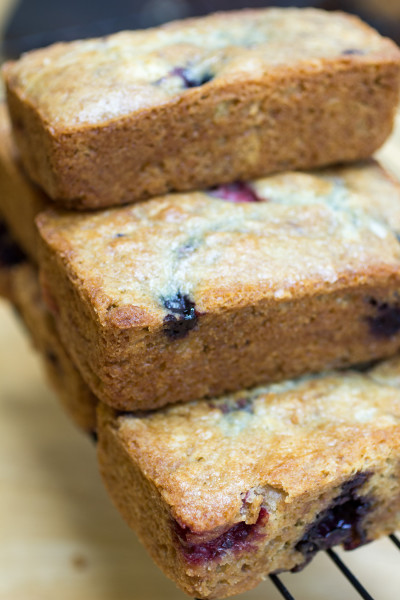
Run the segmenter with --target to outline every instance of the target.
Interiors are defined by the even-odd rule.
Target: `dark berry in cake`
[[[265,508],[261,508],[256,523],[252,524],[248,524],[241,522],[236,524],[216,538],[208,541],[204,541],[204,535],[192,533],[190,529],[182,527],[176,522],[174,522],[174,529],[180,544],[182,552],[187,562],[194,564],[208,561],[217,560],[228,551],[239,553],[245,550],[250,551],[254,548],[254,543],[264,538],[265,534],[264,530],[268,520],[269,514]],[[196,538],[203,540],[196,544]]]
[[[250,414],[254,414],[252,399],[247,397],[242,397],[235,400],[231,402],[211,402],[210,405],[214,408],[219,409],[224,415],[235,412],[240,411],[246,412]]]
[[[362,526],[363,519],[371,507],[371,499],[367,497],[360,497],[356,491],[370,478],[371,473],[358,473],[343,485],[341,494],[335,498],[330,506],[318,515],[306,533],[294,548],[304,555],[304,563],[292,569],[297,572],[308,563],[319,550],[325,550],[341,543],[346,550],[351,550],[367,542],[366,535]]]
[[[187,295],[183,295],[179,290],[174,297],[163,298],[164,307],[169,311],[163,321],[164,325],[164,330],[167,336],[172,339],[179,339],[184,337],[197,325],[199,313],[196,311],[195,304]]]
[[[364,55],[364,53],[362,50],[353,48],[349,48],[342,51],[342,55]]]
[[[210,72],[206,71],[202,73],[195,73],[189,68],[176,67],[176,68],[172,70],[171,74],[177,76],[181,78],[185,88],[190,88],[199,87],[212,80],[214,76]]]
[[[373,298],[371,298],[368,303],[376,309],[376,315],[367,317],[371,332],[374,336],[382,338],[385,337],[390,337],[400,331],[400,303],[396,303],[392,304],[387,302],[379,302]]]
[[[178,247],[176,252],[179,259],[182,259],[192,254],[199,246],[199,240],[192,238],[188,239],[185,243]]]
[[[59,356],[55,353],[53,349],[49,348],[47,348],[45,352],[46,358],[51,364],[53,368],[57,374],[57,376],[61,378],[65,375],[63,367],[61,363],[60,364]]]
[[[236,182],[229,184],[221,185],[211,189],[208,193],[212,196],[218,198],[235,203],[246,202],[258,202],[262,200],[256,195],[254,190],[247,184],[243,182]]]

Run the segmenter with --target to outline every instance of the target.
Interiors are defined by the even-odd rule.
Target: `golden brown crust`
[[[214,192],[170,195],[124,208],[82,214],[48,211],[39,216],[38,223],[43,241],[42,269],[48,297],[62,338],[86,381],[98,397],[121,410],[156,408],[169,403],[216,395],[272,380],[280,380],[307,372],[379,358],[395,353],[400,347],[399,296],[400,246],[397,237],[400,226],[400,195],[398,186],[375,162],[311,173],[286,173],[251,182],[239,190],[241,194],[255,194],[259,201],[230,202],[223,199],[224,194],[237,193],[223,186]]]
[[[358,474],[357,493],[353,495],[353,501],[360,497],[363,517],[358,530],[362,542],[388,533],[399,526],[400,488],[399,432],[400,402],[399,388],[393,385],[394,371],[400,377],[398,360],[390,365],[391,377],[377,380],[373,371],[360,374],[355,372],[331,373],[242,392],[207,402],[196,402],[142,415],[118,414],[99,404],[99,457],[102,474],[111,497],[130,526],[134,528],[158,565],[189,595],[205,598],[225,597],[254,587],[265,575],[273,571],[290,569],[302,563],[304,558],[296,545],[309,531],[318,514],[335,506],[335,500]],[[230,550],[228,545],[217,553],[210,553],[210,543],[239,524],[258,525],[258,536],[249,547]],[[193,544],[200,544],[205,560],[191,560],[182,537],[184,530]],[[261,508],[268,510],[268,518],[261,528],[259,520]]]
[[[355,18],[340,13],[330,14],[311,9],[265,9],[216,14],[201,19],[179,22],[145,32],[125,32],[103,39],[60,44],[25,55],[20,61],[6,66],[4,70],[14,131],[24,164],[30,175],[52,197],[74,208],[95,208],[130,202],[174,190],[188,190],[294,168],[308,168],[368,157],[381,145],[391,130],[398,98],[400,53],[393,43],[382,38]],[[213,76],[203,84],[188,83],[187,69],[198,81]]]

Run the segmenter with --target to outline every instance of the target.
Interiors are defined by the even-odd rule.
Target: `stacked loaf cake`
[[[391,132],[400,88],[400,50],[352,16],[309,9],[262,9],[212,15],[139,32],[124,32],[105,38],[56,45],[27,54],[3,67],[8,105],[0,108],[1,289],[17,308],[45,362],[47,373],[66,409],[78,425],[96,437],[101,473],[114,503],[162,570],[192,597],[221,598],[250,589],[270,573],[303,568],[318,551],[340,544],[351,550],[400,526],[400,186],[371,156]]]

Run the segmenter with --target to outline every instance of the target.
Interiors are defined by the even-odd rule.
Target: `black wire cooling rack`
[[[359,596],[365,600],[375,600],[373,598],[362,584],[338,555],[334,550],[330,549],[326,551],[326,553],[343,575],[353,587],[359,595]],[[270,575],[269,578],[285,600],[297,600],[293,594],[282,581],[278,575]],[[400,550],[400,540],[394,535],[389,535],[389,538],[398,550]]]

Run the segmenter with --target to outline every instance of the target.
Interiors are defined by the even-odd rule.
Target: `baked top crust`
[[[329,489],[332,481],[343,481],[360,471],[374,470],[374,466],[399,453],[400,395],[398,385],[393,385],[394,377],[400,378],[400,361],[398,357],[364,373],[352,371],[323,374],[240,392],[211,400],[178,405],[152,413],[119,414],[104,406],[100,406],[99,435],[101,441],[103,427],[111,427],[132,460],[149,481],[155,485],[176,521],[196,534],[214,531],[244,520],[244,496],[253,490],[252,502],[259,492],[261,501],[273,502],[283,498],[289,504],[318,490]]]
[[[49,210],[39,215],[37,222],[42,237],[82,298],[94,311],[95,319],[101,323],[122,329],[159,326],[168,312],[176,312],[173,303],[194,303],[198,314],[246,305],[262,297],[277,301],[297,298],[325,290],[367,283],[378,274],[386,278],[400,267],[400,246],[396,236],[400,230],[400,187],[374,161],[353,166],[307,173],[291,172],[272,176],[245,184],[234,184],[203,192],[167,195],[139,204],[93,213],[70,213],[59,210]]]
[[[399,63],[400,52],[394,43],[382,37],[355,17],[340,13],[329,13],[316,9],[285,9],[269,8],[218,13],[200,18],[174,22],[154,29],[132,32],[122,32],[103,38],[57,44],[25,54],[19,61],[6,64],[4,73],[7,83],[24,100],[34,106],[51,132],[73,130],[109,123],[116,119],[168,103],[190,93],[195,98],[213,92],[218,94],[218,89],[229,84],[238,85],[243,81],[255,83],[265,76],[273,79],[275,70],[285,68],[289,74],[301,69],[316,72],[328,64],[366,64],[378,59],[382,62]]]

